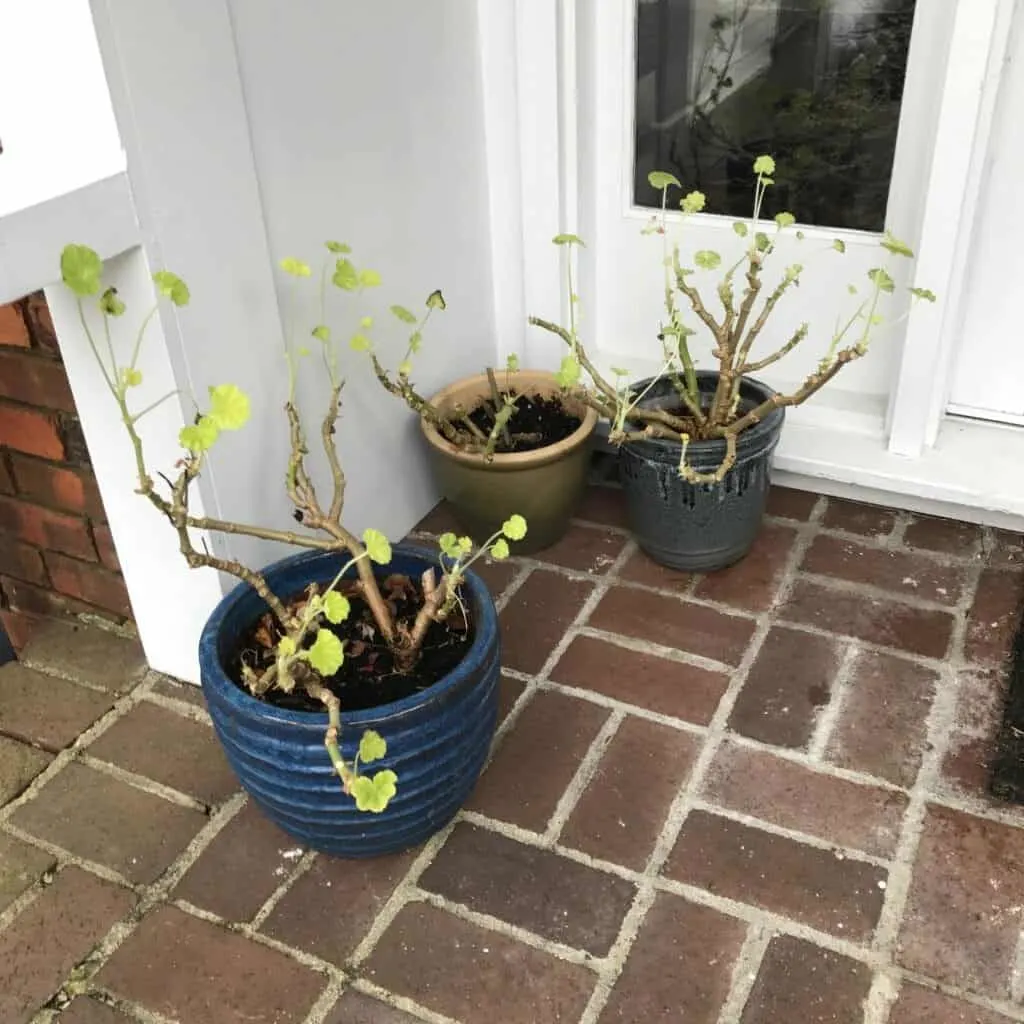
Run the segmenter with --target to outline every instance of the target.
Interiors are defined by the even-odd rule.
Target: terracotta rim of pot
[[[470,454],[462,451],[445,439],[437,429],[421,414],[420,424],[427,441],[436,449],[455,462],[498,472],[519,470],[546,465],[565,457],[588,441],[597,424],[597,412],[580,401],[562,396],[560,387],[554,374],[548,371],[518,370],[512,376],[517,390],[525,393],[559,395],[567,410],[581,417],[581,425],[569,436],[554,444],[528,452],[508,453],[496,453],[490,462],[485,461],[481,454]],[[435,394],[429,404],[445,410],[458,402],[471,409],[474,401],[490,395],[490,385],[485,373],[454,382]],[[501,370],[496,372],[500,382],[507,371]]]

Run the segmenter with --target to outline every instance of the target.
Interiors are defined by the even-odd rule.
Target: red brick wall
[[[49,315],[41,293],[8,305],[0,305],[0,616],[15,648],[20,650],[41,618],[89,613],[122,621],[131,618],[130,606]]]

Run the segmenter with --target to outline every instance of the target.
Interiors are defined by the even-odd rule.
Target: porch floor
[[[98,1024],[180,1021],[184,1024],[525,1024],[670,1021],[688,1024],[999,1024],[1024,1020],[1024,811],[987,797],[985,761],[999,713],[1001,678],[1024,588],[1024,545],[1015,536],[782,490],[773,493],[770,518],[750,558],[729,571],[699,579],[665,571],[640,555],[626,533],[619,490],[595,485],[567,539],[541,557],[484,567],[502,610],[505,669],[501,723],[494,758],[464,812],[424,848],[373,862],[345,862],[307,852],[266,822],[239,792],[215,741],[198,692],[148,672],[133,641],[88,628],[56,627],[0,673],[0,1020]],[[421,524],[426,533],[446,527],[440,509]]]

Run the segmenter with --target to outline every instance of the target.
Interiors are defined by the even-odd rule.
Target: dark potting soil
[[[578,430],[582,422],[581,418],[567,411],[558,397],[533,396],[523,395],[518,400],[516,410],[508,424],[512,442],[508,445],[500,434],[495,449],[496,453],[508,453],[532,451],[558,443]],[[469,419],[488,437],[495,423],[495,411],[490,400],[483,402],[469,413]]]
[[[464,605],[455,608],[445,623],[431,622],[419,658],[411,670],[403,672],[396,668],[394,657],[381,636],[357,581],[346,581],[336,589],[350,600],[350,616],[339,625],[324,623],[344,644],[345,661],[338,672],[322,681],[340,699],[342,712],[372,708],[408,697],[429,688],[454,669],[466,657],[473,640],[473,622],[464,614]],[[226,667],[230,678],[239,688],[249,692],[242,681],[242,663],[258,671],[274,663],[274,649],[283,633],[273,616],[267,613],[242,636]],[[407,576],[396,574],[381,580],[382,595],[393,612],[395,623],[412,625],[423,600],[421,585]],[[322,713],[325,707],[298,685],[290,694],[273,688],[258,699],[282,709]],[[304,592],[285,602],[289,610],[300,607],[307,597]],[[306,646],[312,645],[314,637],[309,636]]]
[[[990,760],[991,770],[989,785],[991,793],[999,799],[1024,805],[1024,612],[1022,614],[1015,637],[1012,658],[1009,667],[1001,728],[997,737],[994,754]]]

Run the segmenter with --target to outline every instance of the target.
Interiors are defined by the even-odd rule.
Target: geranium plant
[[[357,537],[342,522],[346,481],[335,442],[343,385],[331,330],[325,322],[327,279],[341,291],[358,294],[381,283],[379,273],[353,265],[348,245],[331,241],[320,278],[320,320],[311,332],[311,345],[318,345],[329,383],[329,399],[318,433],[333,484],[330,501],[321,502],[307,467],[307,439],[295,398],[299,360],[311,354],[310,347],[285,344],[289,383],[285,409],[291,443],[284,484],[305,533],[194,515],[190,510],[190,491],[220,435],[243,428],[250,416],[250,399],[233,383],[212,386],[202,409],[196,401],[194,421],[180,430],[182,453],[171,474],[154,473],[147,463],[139,422],[177,391],[142,406],[133,399],[144,382],[137,363],[148,325],[157,311],[156,305],[143,316],[129,353],[118,353],[110,322],[126,313],[125,305],[113,287],[103,288],[101,259],[85,245],[66,245],[61,257],[61,278],[77,299],[81,321],[106,385],[118,408],[134,452],[139,491],[175,529],[182,554],[191,567],[210,567],[234,576],[255,588],[270,610],[262,631],[273,654],[256,665],[242,661],[241,682],[258,698],[275,689],[287,693],[300,688],[329,713],[324,745],[342,785],[360,810],[381,812],[395,793],[398,779],[393,771],[364,772],[363,767],[386,756],[386,741],[376,731],[363,732],[355,759],[347,761],[340,750],[341,705],[329,684],[346,659],[345,643],[328,627],[347,620],[351,603],[340,586],[352,569],[356,575],[355,593],[366,602],[376,632],[390,650],[399,672],[414,668],[431,624],[447,621],[457,610],[465,616],[459,589],[471,564],[486,553],[497,560],[510,556],[508,542],[524,538],[527,527],[522,516],[510,515],[500,530],[477,547],[469,537],[442,536],[437,569],[427,569],[419,582],[419,606],[412,617],[399,618],[373,567],[389,564],[392,546],[383,533],[370,527]],[[197,547],[191,530],[240,535],[338,554],[338,573],[327,586],[311,584],[302,595],[274,594],[262,572]],[[189,303],[189,289],[179,276],[163,269],[152,276],[159,296],[180,307]],[[311,267],[299,259],[283,259],[280,267],[295,278],[311,278]],[[372,318],[363,316],[350,344],[355,348],[367,347]],[[427,315],[444,304],[438,291],[427,300]],[[399,319],[416,318],[403,309]],[[100,330],[89,323],[99,315]]]
[[[776,363],[809,338],[810,324],[801,322],[782,346],[761,356],[753,350],[780,301],[800,283],[805,266],[793,262],[762,300],[765,267],[783,234],[792,231],[799,242],[805,241],[792,213],[780,212],[767,219],[761,212],[775,172],[775,159],[763,154],[752,164],[755,177],[752,218],[735,222],[732,229],[742,242],[742,254],[729,265],[718,251],[697,250],[684,262],[679,244],[670,242],[667,212],[670,191],[683,189],[673,174],[657,170],[649,175],[650,184],[661,192],[661,209],[643,231],[661,237],[665,311],[659,334],[664,365],[648,386],[668,377],[678,399],[676,409],[641,405],[646,392],[637,393],[627,384],[627,371],[613,368],[610,379],[596,367],[579,338],[571,258],[567,260],[570,316],[568,327],[534,316],[529,322],[559,336],[568,348],[558,375],[563,387],[609,420],[612,443],[657,438],[680,442],[679,474],[693,484],[720,482],[735,463],[738,436],[777,408],[797,405],[809,399],[851,362],[864,356],[882,319],[879,310],[882,299],[896,289],[890,260],[915,256],[910,247],[887,231],[878,243],[886,258],[867,273],[866,285],[849,284],[853,307],[827,338],[817,366],[792,393],[776,393],[752,409],[741,406],[741,380]],[[712,397],[701,393],[695,367],[695,342],[701,327],[709,337],[719,379]],[[700,473],[687,463],[687,447],[693,440],[724,440],[726,454],[713,472]],[[684,221],[704,210],[706,199],[700,191],[691,191],[678,202]],[[722,311],[715,313],[698,278],[725,267],[714,289]],[[584,244],[577,235],[559,234],[552,242],[572,248]],[[936,300],[932,291],[914,286],[909,290],[913,299]],[[828,247],[836,254],[844,254],[846,246],[839,238]]]

